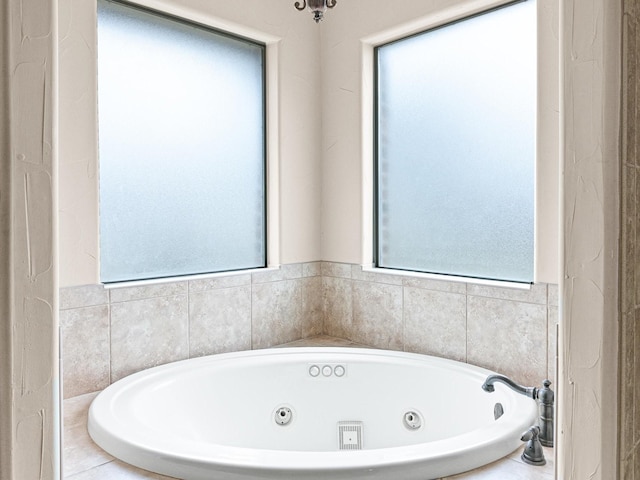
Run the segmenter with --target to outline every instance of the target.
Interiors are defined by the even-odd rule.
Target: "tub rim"
[[[129,389],[184,368],[185,364],[204,367],[213,362],[222,364],[255,357],[318,355],[362,356],[445,366],[476,375],[481,379],[496,372],[464,362],[416,353],[357,347],[283,347],[224,353],[177,361],[140,371],[118,380],[98,394],[90,406],[88,426],[89,434],[100,447],[123,461],[154,471],[151,467],[165,461],[211,468],[222,468],[228,471],[243,470],[253,471],[320,472],[391,468],[395,466],[415,464],[427,461],[444,462],[452,458],[465,459],[464,463],[471,463],[480,450],[493,449],[497,452],[493,461],[503,457],[519,446],[521,440],[513,438],[513,431],[523,432],[533,423],[529,418],[537,414],[537,402],[498,384],[496,390],[508,396],[510,400],[526,407],[521,416],[508,412],[490,426],[476,429],[449,438],[416,444],[350,451],[316,451],[282,450],[232,446],[216,443],[207,444],[190,440],[180,440],[180,451],[176,451],[175,443],[167,442],[160,446],[155,437],[137,432],[136,440],[107,431],[114,430],[112,422],[109,429],[103,427],[104,409]],[[149,463],[130,461],[133,452],[148,458]],[[156,443],[152,449],[147,445],[145,439]],[[339,363],[344,360],[332,360],[327,363]],[[119,424],[115,430],[127,427]],[[214,458],[211,454],[212,450],[218,453]]]

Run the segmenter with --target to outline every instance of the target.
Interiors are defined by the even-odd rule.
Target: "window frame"
[[[263,252],[261,264],[254,267],[197,272],[121,280],[105,281],[102,277],[102,249],[99,248],[98,274],[100,284],[111,287],[159,283],[190,279],[216,277],[263,270],[273,268],[279,261],[277,246],[279,239],[273,232],[278,228],[272,223],[277,223],[280,217],[276,213],[279,206],[277,195],[270,191],[279,187],[279,182],[270,175],[270,170],[277,171],[277,164],[273,165],[274,149],[272,145],[277,138],[277,131],[271,125],[276,117],[269,110],[276,93],[270,85],[277,85],[276,69],[271,56],[277,57],[277,48],[276,43],[279,39],[268,37],[261,39],[255,38],[261,36],[255,32],[239,32],[240,27],[227,25],[216,26],[214,22],[209,22],[179,11],[173,12],[166,11],[153,0],[137,2],[128,0],[99,0],[104,2],[123,6],[173,22],[207,31],[233,40],[240,41],[259,47],[262,69],[261,95],[262,123],[263,127],[262,138],[262,157],[261,161],[262,177],[262,207],[263,225],[262,240]],[[98,132],[97,162],[98,166],[98,241],[101,241],[101,221],[100,198],[101,182],[99,173],[101,164]],[[99,89],[99,76],[96,70],[97,89]],[[99,133],[99,118],[97,118],[97,130]],[[99,45],[97,41],[96,45],[99,56]],[[96,101],[100,98],[96,94]]]
[[[380,216],[379,212],[381,207],[379,170],[380,164],[380,115],[379,94],[380,90],[379,49],[419,36],[442,29],[525,2],[530,0],[509,0],[506,2],[488,6],[423,28],[419,27],[408,33],[395,35],[390,39],[385,39],[378,42],[372,39],[362,39],[366,57],[367,43],[371,59],[371,69],[373,77],[370,90],[371,94],[372,142],[372,166],[371,177],[372,181],[371,228],[372,235],[371,244],[371,266],[365,261],[363,265],[365,269],[385,273],[414,276],[484,284],[508,286],[517,288],[528,287],[536,282],[538,240],[537,236],[538,220],[537,202],[538,178],[537,172],[538,164],[538,132],[537,127],[534,133],[534,154],[532,178],[533,186],[533,229],[532,276],[531,282],[482,277],[453,273],[445,273],[414,269],[406,269],[395,267],[388,267],[380,265]],[[536,102],[536,125],[540,105]],[[538,57],[534,61],[538,64]],[[535,89],[539,91],[539,84]],[[367,88],[362,90],[366,94]]]

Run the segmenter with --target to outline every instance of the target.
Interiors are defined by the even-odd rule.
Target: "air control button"
[[[333,371],[333,370],[330,365],[326,365],[322,368],[322,372],[323,376],[328,377],[332,375]]]
[[[317,377],[320,373],[320,368],[316,365],[312,365],[309,369],[309,374],[313,377]]]
[[[339,365],[334,368],[334,373],[337,377],[341,377],[344,376],[345,372],[345,368],[343,366]]]

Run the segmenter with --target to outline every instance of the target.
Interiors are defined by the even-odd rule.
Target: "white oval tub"
[[[377,479],[428,480],[467,471],[496,460],[514,451],[521,444],[520,435],[535,422],[536,402],[497,383],[492,394],[480,389],[485,378],[493,372],[458,362],[416,354],[368,349],[322,347],[271,349],[216,355],[173,363],[143,371],[116,382],[98,395],[89,409],[89,434],[100,447],[119,459],[142,468],[186,480],[279,479]],[[501,402],[505,414],[494,420],[494,405]],[[281,426],[276,420],[291,411],[291,422]],[[413,421],[417,413],[423,425],[406,426],[405,417]],[[345,429],[340,440],[339,422],[349,422],[353,425]]]

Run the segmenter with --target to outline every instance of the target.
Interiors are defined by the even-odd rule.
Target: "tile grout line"
[[[404,352],[408,351],[407,350],[406,316],[405,301],[405,283],[402,279],[401,289],[402,303],[401,301],[402,317],[402,347]]]
[[[77,477],[93,470],[96,470],[104,466],[114,462],[117,459],[113,458],[112,459],[100,464],[91,466],[91,467],[84,470],[78,471],[69,475],[64,475],[64,479],[67,480],[65,479],[73,480],[73,478]]]
[[[469,303],[468,284],[466,283],[464,284],[465,290],[465,363],[469,363],[469,330],[468,325],[469,307]]]
[[[187,358],[192,359],[191,330],[191,282],[187,280]]]
[[[107,306],[108,310],[108,322],[109,330],[108,328],[109,340],[109,377],[108,382],[110,386],[113,381],[113,348],[112,315],[111,291],[107,290],[107,294],[108,302]]]
[[[254,317],[253,312],[254,308],[254,299],[253,295],[254,281],[254,275],[253,272],[250,276],[249,290],[250,298],[250,306],[249,310],[250,316],[249,330],[250,340],[250,350],[254,350],[254,337],[253,333],[254,329]]]

